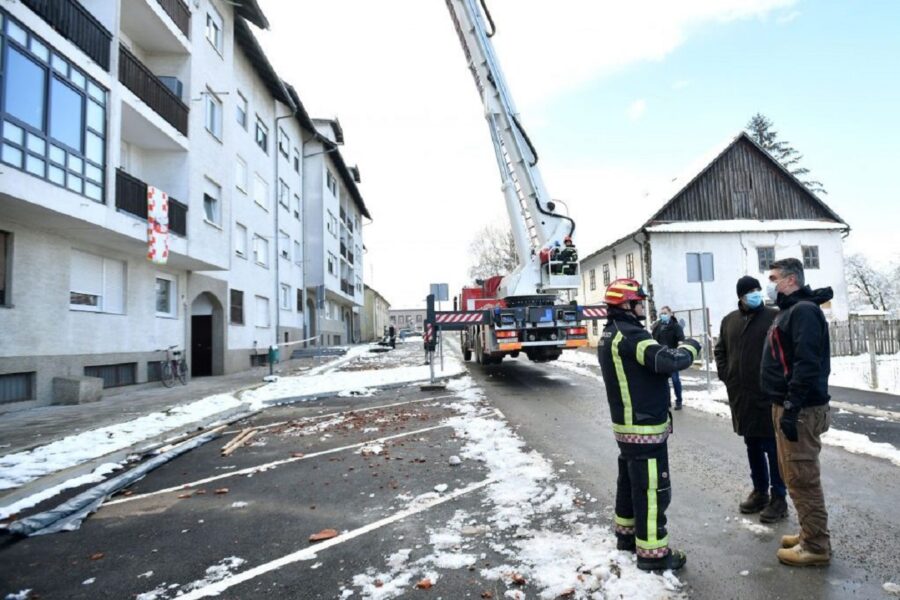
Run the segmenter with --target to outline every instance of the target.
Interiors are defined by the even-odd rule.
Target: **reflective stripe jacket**
[[[632,314],[612,308],[598,346],[598,355],[609,402],[614,431],[617,440],[629,443],[657,443],[665,440],[669,431],[669,395],[668,378],[671,373],[688,368],[698,355],[700,346],[695,340],[686,340],[674,349],[659,344]]]

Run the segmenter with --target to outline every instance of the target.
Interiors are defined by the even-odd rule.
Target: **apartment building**
[[[378,291],[364,283],[364,310],[362,311],[361,322],[362,341],[376,341],[381,339],[386,332],[389,322],[389,316],[390,304]]]
[[[398,332],[401,330],[408,330],[412,332],[424,332],[424,323],[427,311],[424,309],[391,309],[389,312],[389,324],[394,326]]]
[[[327,254],[305,240],[307,216],[326,204],[319,221],[324,227],[327,209],[342,217],[335,251],[337,280],[319,277],[329,299],[340,307],[322,328],[347,341],[354,329],[340,327],[362,301],[346,283],[362,272],[345,248],[362,247],[361,228],[353,219],[367,214],[352,171],[341,160],[336,138],[329,141],[308,116],[294,89],[279,77],[260,48],[250,24],[263,29],[269,24],[255,0],[234,3],[223,0],[25,0],[0,4],[0,260],[0,402],[22,407],[53,402],[54,378],[100,377],[107,387],[155,380],[163,349],[174,345],[186,352],[193,376],[239,371],[259,362],[271,343],[300,340],[313,334],[314,323],[304,291],[321,283],[307,276],[308,264]],[[164,191],[168,200],[167,258],[149,257],[148,192],[158,201]],[[321,169],[320,189],[304,182],[310,166]],[[311,164],[303,156],[325,149]],[[331,185],[326,170],[341,185]]]

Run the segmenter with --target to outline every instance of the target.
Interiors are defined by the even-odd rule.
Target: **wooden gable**
[[[742,133],[702,171],[659,210],[647,223],[744,219],[761,220],[823,220],[844,223],[839,217],[773,158],[746,135]]]

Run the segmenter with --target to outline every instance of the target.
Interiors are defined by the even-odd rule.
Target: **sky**
[[[900,34],[900,3],[893,0],[691,0],[630,3],[589,0],[486,0],[498,28],[493,42],[522,121],[539,154],[541,175],[552,198],[561,200],[577,223],[575,239],[582,257],[636,228],[654,212],[653,192],[739,131],[756,111],[769,116],[780,135],[804,155],[802,162],[829,192],[822,199],[851,226],[844,254],[863,252],[878,264],[900,259],[900,194],[887,177],[900,163]],[[422,307],[431,283],[449,283],[452,297],[468,280],[469,246],[483,225],[508,223],[497,169],[482,107],[444,2],[437,0],[260,0],[272,29],[256,33],[278,73],[295,86],[312,117],[339,118],[345,132],[344,158],[361,169],[361,191],[374,220],[364,226],[364,279],[396,308]]]

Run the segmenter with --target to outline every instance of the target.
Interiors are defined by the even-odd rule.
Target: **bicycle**
[[[165,387],[173,387],[177,378],[183,385],[187,385],[188,377],[188,367],[181,350],[173,350],[178,347],[176,344],[165,349],[166,354],[166,358],[160,361],[160,377],[161,381]]]

